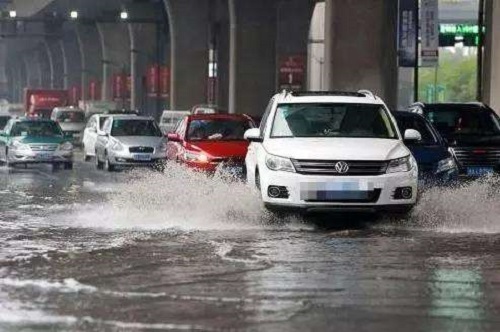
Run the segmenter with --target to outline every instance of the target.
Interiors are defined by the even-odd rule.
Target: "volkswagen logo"
[[[349,166],[346,162],[342,161],[335,163],[335,168],[338,174],[344,174],[348,172],[349,170]]]

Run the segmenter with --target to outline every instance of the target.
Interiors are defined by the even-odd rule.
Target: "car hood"
[[[293,159],[318,160],[359,160],[368,161],[389,160],[404,157],[411,153],[400,140],[386,139],[358,138],[274,138],[268,140],[263,144],[268,153]]]
[[[66,132],[66,131],[70,131],[74,132],[81,131],[85,128],[85,123],[70,123],[60,122],[59,124],[62,130]]]
[[[421,146],[415,145],[417,146],[410,146],[409,148],[416,160],[418,164],[433,164],[437,162],[446,158],[450,157],[450,154],[446,148],[442,146]]]
[[[230,157],[239,157],[244,158],[247,152],[249,143],[246,141],[223,141],[209,142],[205,141],[203,142],[187,143],[186,146],[187,149],[196,151],[203,152],[213,157],[227,158]]]
[[[161,142],[166,140],[162,137],[148,136],[122,136],[120,137],[113,137],[117,140],[122,144],[128,146],[142,146],[157,147]]]
[[[18,137],[14,138],[14,140],[24,144],[59,144],[63,143],[67,141],[64,137],[59,136],[51,137],[53,136],[45,137],[25,136],[27,137]]]

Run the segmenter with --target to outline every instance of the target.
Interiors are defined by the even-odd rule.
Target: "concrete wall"
[[[486,0],[486,27],[485,50],[484,57],[483,80],[483,100],[499,113],[500,113],[500,1],[494,0]]]
[[[397,30],[397,1],[391,0],[326,0],[325,47],[325,72],[329,89],[336,90],[348,90],[369,89],[381,96],[390,107],[395,107],[397,102]]]
[[[259,0],[247,1],[229,0],[230,24],[230,43],[231,47],[230,58],[230,72],[229,111],[233,113],[244,113],[254,115],[259,115],[263,113],[268,102],[276,89],[276,25],[277,11],[276,2],[272,0]]]
[[[100,37],[96,25],[92,23],[82,23],[74,26],[81,57],[81,77],[82,95],[81,97],[83,101],[88,99],[89,82],[92,80],[102,81],[102,53],[101,44],[99,40]]]

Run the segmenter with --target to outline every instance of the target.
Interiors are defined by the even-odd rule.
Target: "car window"
[[[111,131],[111,135],[116,137],[123,136],[147,136],[160,137],[162,136],[161,132],[159,128],[154,121],[150,120],[126,119],[115,119],[112,126]]]
[[[55,114],[55,120],[62,123],[80,123],[85,122],[85,113],[80,111],[60,111]]]
[[[6,125],[10,119],[12,117],[8,116],[0,116],[0,130],[4,130],[3,129]]]
[[[276,112],[271,133],[271,137],[336,137],[369,138],[398,139],[398,136],[391,119],[383,106],[375,104],[323,103],[325,104],[283,104],[279,106]]]
[[[63,135],[59,127],[55,122],[49,121],[21,121],[23,122],[18,122],[13,125],[11,130],[10,135],[14,137],[25,136],[46,137],[61,136]]]
[[[109,117],[107,116],[100,116],[99,119],[99,129],[102,130],[103,130],[104,125],[106,121]]]
[[[450,138],[460,135],[467,135],[490,136],[500,135],[500,122],[498,116],[491,111],[485,110],[450,109],[448,110],[432,110],[427,112],[426,115],[430,121],[443,136]]]
[[[418,144],[425,145],[438,145],[439,141],[428,124],[423,118],[415,116],[396,116],[396,120],[400,129],[400,131],[403,135],[406,130],[411,129],[417,130],[421,135],[422,139]]]
[[[203,119],[201,120],[193,120],[189,123],[189,127],[187,133],[187,140],[192,141],[208,140],[212,141],[215,140],[244,140],[244,135],[245,131],[252,127],[251,121],[240,119]]]

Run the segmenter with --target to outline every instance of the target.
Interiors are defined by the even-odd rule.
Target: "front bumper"
[[[73,151],[36,151],[14,150],[10,149],[8,156],[8,162],[11,164],[37,164],[67,162],[73,162]]]
[[[386,210],[391,207],[405,209],[416,204],[418,187],[418,172],[415,168],[411,172],[387,174],[376,176],[317,176],[286,172],[279,172],[266,170],[259,172],[262,198],[266,206],[288,207],[292,209],[312,210],[317,209],[362,210]],[[288,194],[288,198],[271,198],[267,189],[271,186],[278,186],[286,188]],[[398,188],[412,188],[412,196],[408,199],[397,199],[396,192]],[[332,189],[335,194],[345,195],[347,199],[330,198],[327,191]],[[315,189],[319,193],[315,199],[310,199],[307,193],[313,192],[313,197]],[[351,199],[358,194],[366,195],[365,199]]]
[[[125,150],[121,151],[110,152],[108,157],[111,164],[115,166],[124,167],[129,167],[152,166],[166,160],[166,152],[143,153],[131,153]]]

